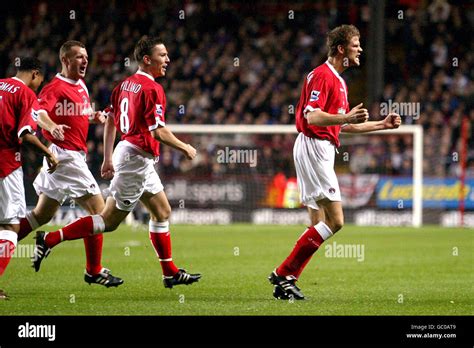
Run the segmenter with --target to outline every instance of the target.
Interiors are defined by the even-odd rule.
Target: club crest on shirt
[[[310,102],[315,101],[317,101],[319,99],[320,91],[314,90],[312,90],[310,96]]]
[[[345,108],[342,107],[338,109],[337,113],[340,114],[345,114],[346,112]]]

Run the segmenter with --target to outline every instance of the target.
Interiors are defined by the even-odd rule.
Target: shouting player
[[[119,225],[134,208],[140,200],[150,213],[149,236],[160,262],[163,274],[163,283],[166,288],[171,288],[175,285],[194,283],[200,279],[201,274],[190,274],[186,270],[177,268],[172,259],[169,220],[171,209],[162,184],[154,166],[159,154],[159,141],[180,151],[190,160],[196,156],[196,151],[192,146],[177,139],[165,124],[166,99],[162,86],[154,81],[155,78],[165,76],[167,67],[170,61],[166,47],[160,39],[144,37],[136,44],[134,56],[139,66],[139,70],[119,84],[112,92],[111,101],[111,111],[107,120],[104,132],[104,159],[101,171],[104,178],[112,180],[110,186],[111,197],[107,198],[105,209],[100,214],[84,217],[55,232],[37,232],[34,266],[38,270],[42,261],[49,253],[54,246],[65,240],[73,240],[115,230]],[[113,152],[116,129],[122,134],[121,140]]]
[[[35,58],[26,57],[20,59],[20,64],[15,77],[0,80],[0,155],[1,159],[0,164],[0,276],[3,274],[17,245],[17,234],[20,228],[20,219],[25,216],[26,210],[22,165],[20,154],[20,144],[28,144],[44,155],[48,167],[47,171],[52,174],[57,166],[58,162],[55,156],[48,148],[44,146],[34,134],[36,130],[36,120],[38,107],[36,96],[34,92],[42,83],[43,77],[39,60]],[[0,299],[8,298],[6,293],[0,289]]]
[[[104,123],[105,117],[99,112],[94,112],[90,102],[88,90],[83,80],[88,64],[88,57],[85,45],[77,41],[67,41],[61,46],[59,54],[62,70],[52,81],[43,88],[39,96],[39,113],[47,113],[55,123],[62,123],[69,127],[62,140],[55,139],[50,134],[43,132],[44,137],[52,143],[50,149],[58,158],[61,163],[57,170],[53,173],[49,173],[43,168],[38,175],[33,184],[39,197],[36,207],[26,214],[26,218],[21,219],[21,226],[18,236],[19,240],[23,239],[32,231],[50,221],[60,206],[69,198],[73,199],[90,214],[98,214],[104,207],[104,200],[98,185],[86,163],[87,144],[86,144],[89,122]],[[86,255],[86,267],[84,279],[89,284],[96,283],[107,287],[118,286],[123,283],[122,279],[113,276],[107,268],[102,267],[101,262],[103,239],[103,235],[94,235],[84,239]]]
[[[336,149],[339,145],[339,131],[351,133],[369,132],[378,130],[398,128],[401,123],[400,115],[391,113],[382,121],[367,121],[369,116],[367,110],[362,107],[362,103],[351,109],[349,107],[347,87],[340,74],[349,67],[360,65],[359,57],[362,51],[359,30],[354,25],[342,25],[330,31],[327,38],[328,60],[308,74],[305,79],[296,114],[296,124],[299,134],[295,142],[293,153],[301,202],[307,207],[312,225],[301,235],[289,256],[269,275],[269,280],[274,286],[273,294],[275,298],[303,300],[304,296],[295,283],[306,265],[322,243],[343,227],[343,212],[338,182],[334,169],[334,161]]]

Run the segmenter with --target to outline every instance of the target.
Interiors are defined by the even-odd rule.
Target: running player
[[[35,135],[38,105],[34,91],[41,85],[43,78],[40,61],[35,58],[25,57],[20,59],[20,63],[15,77],[0,80],[0,155],[1,159],[0,164],[0,276],[3,274],[13,254],[17,244],[17,234],[20,228],[20,219],[25,216],[26,211],[25,196],[20,148],[21,144],[28,144],[44,155],[49,173],[53,173],[57,166],[58,162],[55,156],[48,148],[43,145]],[[7,294],[0,289],[0,299],[7,299]]]
[[[65,240],[73,240],[115,230],[140,200],[150,213],[149,236],[160,262],[163,274],[163,283],[166,288],[171,288],[175,285],[194,283],[200,279],[201,274],[190,274],[186,270],[177,268],[172,259],[169,220],[171,209],[162,184],[154,166],[155,162],[159,155],[159,143],[161,142],[180,151],[191,161],[196,155],[196,151],[192,146],[177,139],[165,124],[166,100],[162,86],[153,79],[165,76],[167,67],[170,61],[166,47],[160,39],[144,37],[135,45],[134,56],[140,67],[137,72],[123,81],[113,90],[111,100],[111,111],[106,123],[104,135],[104,159],[102,167],[102,176],[107,179],[112,179],[110,186],[111,197],[107,198],[105,209],[100,214],[84,217],[55,232],[37,232],[34,265],[37,271],[40,267],[41,261],[46,257],[54,246]],[[121,140],[113,152],[116,129],[122,134]]]
[[[359,57],[362,51],[359,30],[354,25],[342,25],[330,31],[327,38],[328,60],[308,74],[305,79],[296,114],[296,124],[299,134],[295,142],[293,152],[301,201],[308,209],[311,225],[299,238],[290,255],[270,274],[269,279],[274,286],[273,294],[275,298],[282,299],[292,298],[300,300],[305,297],[295,283],[306,265],[322,243],[343,227],[343,213],[338,182],[334,169],[334,161],[336,149],[339,145],[339,131],[351,133],[369,132],[378,130],[398,128],[401,123],[401,117],[393,112],[382,121],[368,121],[368,111],[359,104],[351,110],[349,107],[347,87],[340,74],[349,67],[360,65]]]
[[[90,214],[98,214],[104,207],[104,200],[98,185],[86,163],[87,144],[86,144],[89,122],[104,123],[105,117],[99,112],[94,112],[91,105],[88,90],[83,80],[88,64],[88,56],[85,46],[81,42],[72,40],[64,43],[60,48],[59,55],[62,67],[62,71],[56,75],[54,79],[43,88],[39,96],[39,113],[47,113],[55,123],[62,123],[70,127],[66,132],[63,140],[54,139],[49,133],[43,131],[43,136],[53,144],[49,148],[58,158],[61,164],[55,173],[49,173],[43,168],[38,175],[33,184],[39,197],[36,207],[26,214],[26,218],[21,219],[18,240],[23,239],[32,231],[50,221],[60,206],[69,198],[73,199]],[[95,283],[108,287],[121,285],[124,280],[113,276],[107,268],[102,267],[101,263],[103,240],[103,235],[94,235],[84,239],[86,255],[86,267],[84,279],[89,284]]]

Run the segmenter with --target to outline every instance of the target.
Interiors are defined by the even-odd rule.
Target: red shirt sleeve
[[[20,117],[18,127],[18,138],[26,130],[33,134],[37,131],[37,122],[38,112],[39,106],[37,101],[36,96],[33,91],[28,88],[25,88],[24,91],[20,105]]]
[[[145,111],[144,113],[146,125],[147,125],[149,130],[151,131],[159,127],[159,126],[164,127],[165,125],[165,119],[166,99],[164,93],[162,89],[153,89],[144,92],[145,101]]]
[[[327,79],[320,74],[312,76],[309,82],[307,82],[306,89],[307,100],[303,110],[304,115],[309,112],[319,109],[326,112],[325,107],[329,92],[330,88],[329,88]]]
[[[58,95],[55,91],[55,90],[46,86],[40,93],[38,101],[40,110],[42,110],[46,111],[49,115],[53,114],[53,111],[57,102],[59,96]]]
[[[117,91],[118,87],[115,87],[112,91],[110,98],[110,103],[104,110],[108,117],[114,117],[115,111],[114,107],[116,99]]]

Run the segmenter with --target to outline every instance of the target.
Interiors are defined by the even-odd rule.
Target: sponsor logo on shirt
[[[156,114],[159,116],[163,116],[163,106],[160,104],[156,104]]]
[[[314,90],[312,90],[311,93],[310,98],[310,102],[317,101],[319,99],[320,91]]]
[[[33,109],[32,108],[31,115],[32,119],[36,122],[38,121],[39,114],[38,111],[37,111]]]

